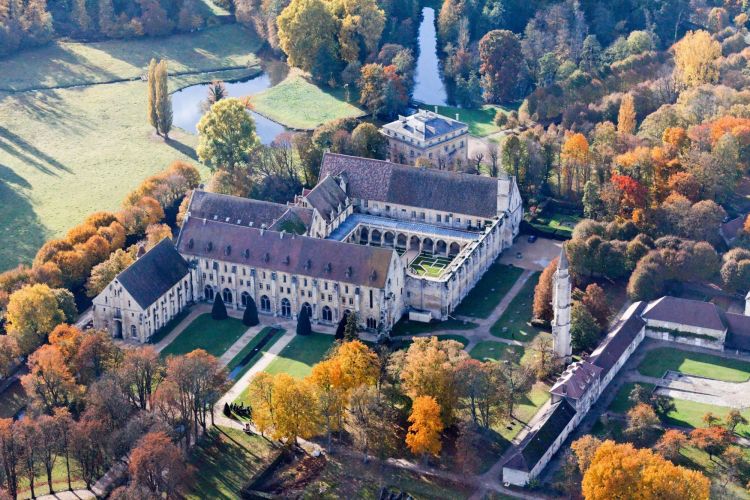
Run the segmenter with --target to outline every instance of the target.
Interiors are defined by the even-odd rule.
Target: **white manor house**
[[[213,300],[218,293],[229,308],[244,309],[252,298],[261,314],[293,319],[305,307],[314,323],[336,324],[346,312],[355,312],[364,329],[387,333],[404,314],[421,321],[446,320],[501,252],[510,247],[517,236],[523,213],[521,196],[514,178],[506,175],[496,178],[401,165],[385,161],[327,153],[323,157],[318,185],[296,197],[293,203],[281,204],[211,193],[199,189],[194,191],[176,243],[164,240],[119,274],[93,301],[94,327],[108,330],[115,337],[144,342],[191,303]]]

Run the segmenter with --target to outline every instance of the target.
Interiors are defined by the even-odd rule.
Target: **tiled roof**
[[[252,267],[257,267],[329,280],[344,282],[376,288],[384,288],[394,250],[381,247],[373,247],[294,235],[251,227],[234,225],[221,222],[189,217],[183,224],[178,243],[178,249],[182,255],[214,259]]]
[[[723,331],[727,328],[722,320],[720,309],[713,303],[668,296],[664,296],[648,304],[641,316],[647,320],[654,320],[674,323],[689,326]]]
[[[606,375],[615,365],[635,339],[639,333],[645,326],[645,321],[639,316],[648,303],[641,301],[633,304],[626,310],[620,319],[610,331],[608,335],[604,340],[590,356],[589,361],[602,369],[602,377]]]
[[[559,436],[575,415],[576,411],[564,398],[562,400],[553,405],[546,415],[538,430],[534,431],[521,443],[518,453],[511,458],[503,467],[530,472]]]
[[[602,370],[600,367],[594,365],[587,361],[579,361],[567,367],[550,390],[550,393],[575,400],[580,399],[596,381],[599,377]]]
[[[294,232],[298,234],[305,234],[309,228],[312,222],[312,209],[296,206],[290,206],[284,214],[276,220],[273,224],[269,226],[269,229],[276,231]]]
[[[314,208],[329,222],[336,217],[340,208],[344,208],[347,203],[347,195],[332,177],[326,175],[305,197],[306,201]]]
[[[728,348],[733,349],[737,349],[746,351],[750,351],[750,316],[745,316],[740,314],[730,313],[725,313],[725,317],[728,327],[728,331],[725,343]]]
[[[468,128],[466,124],[448,117],[424,110],[421,110],[410,116],[400,116],[398,120],[394,121],[383,126],[383,128],[394,134],[400,139],[404,136],[422,141],[438,138],[446,134]]]
[[[159,243],[119,274],[116,278],[120,283],[143,309],[147,308],[189,273],[188,265],[169,239],[165,238]]]
[[[385,161],[335,154],[325,153],[319,177],[336,176],[346,172],[347,190],[348,197],[396,204],[488,218],[492,218],[498,216],[498,180],[490,177],[400,165]]]
[[[264,224],[269,227],[288,210],[287,205],[234,196],[212,193],[201,190],[194,190],[188,211],[191,217],[204,218],[239,225],[259,227]]]

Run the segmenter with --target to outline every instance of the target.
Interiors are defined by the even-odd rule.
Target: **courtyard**
[[[422,253],[410,262],[409,268],[411,271],[419,276],[423,276],[435,278],[439,278],[443,273],[445,269],[449,266],[453,259],[426,253]]]
[[[205,313],[198,316],[174,339],[161,351],[161,357],[186,354],[196,349],[202,349],[214,356],[220,357],[249,329],[240,320],[232,317],[218,321],[213,319],[209,313]]]

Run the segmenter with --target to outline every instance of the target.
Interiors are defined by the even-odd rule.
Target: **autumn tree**
[[[644,444],[660,429],[660,422],[658,417],[651,406],[641,402],[629,410],[627,414],[627,426],[624,432],[633,438],[636,443]]]
[[[584,351],[594,348],[597,344],[601,332],[601,328],[594,317],[582,303],[577,301],[573,303],[571,311],[571,325],[570,329],[571,337],[571,342],[573,350],[577,352]]]
[[[74,373],[78,382],[84,385],[88,385],[103,375],[105,371],[115,367],[119,361],[122,354],[120,350],[114,343],[111,336],[105,330],[88,330],[83,333],[76,353],[73,359],[73,363]]]
[[[404,82],[394,65],[386,66],[376,63],[371,63],[362,67],[357,84],[360,90],[360,103],[368,109],[375,116],[387,119],[395,116],[405,108],[409,99]]]
[[[152,58],[149,64],[147,72],[147,114],[150,124],[158,134],[159,132],[159,124],[157,110],[157,82],[156,71],[157,63],[156,59]]]
[[[385,159],[387,155],[388,145],[387,138],[380,132],[376,126],[370,123],[361,123],[352,131],[351,138],[351,147],[355,155],[361,157],[379,159]]]
[[[146,250],[149,250],[154,247],[164,239],[172,239],[172,229],[166,224],[160,223],[162,224],[150,224],[146,229]]]
[[[396,423],[396,417],[394,408],[386,403],[385,398],[380,397],[376,388],[372,386],[362,385],[351,390],[347,412],[347,422],[356,446],[363,454],[366,463],[371,452],[378,458],[382,460],[390,456],[391,452],[397,448],[398,436],[398,427]]]
[[[149,433],[142,437],[130,455],[128,464],[131,481],[157,497],[176,498],[182,498],[180,492],[185,491],[188,486],[191,475],[190,467],[186,462],[180,450],[164,432],[159,431]]]
[[[560,187],[562,193],[563,186],[567,195],[572,196],[574,192],[579,193],[583,184],[588,180],[590,172],[589,167],[590,157],[588,141],[584,135],[580,133],[576,133],[570,135],[564,142],[561,150],[562,184]]]
[[[592,283],[587,286],[581,301],[585,307],[586,307],[602,329],[606,329],[609,320],[610,310],[605,292],[598,284]]]
[[[711,426],[713,427],[697,428],[692,430],[690,434],[690,443],[709,454],[709,458],[713,459],[713,456],[721,454],[733,441],[733,437],[727,429],[717,426]]]
[[[91,489],[92,484],[99,478],[105,469],[108,462],[108,458],[102,438],[106,433],[104,425],[102,422],[92,419],[83,418],[79,421],[72,424],[70,435],[70,445],[71,455],[78,463],[81,476],[86,485],[87,489]]]
[[[620,444],[607,440],[598,447],[582,481],[582,494],[588,500],[607,500],[625,495],[629,498],[692,498],[709,499],[710,481],[702,473],[674,465],[649,449],[636,449],[630,443]]]
[[[56,408],[53,414],[56,438],[55,443],[57,446],[56,453],[65,461],[67,484],[68,490],[72,490],[72,481],[70,464],[71,450],[71,434],[74,423],[72,416],[67,408]]]
[[[252,421],[256,428],[264,435],[272,430],[275,422],[274,417],[274,376],[265,372],[259,372],[252,378],[248,387],[248,400],[252,410]]]
[[[379,364],[378,355],[366,345],[357,339],[340,344],[335,347],[330,359],[337,360],[340,364],[342,372],[342,384],[345,390],[349,391],[361,385],[375,385],[377,381],[379,373]]]
[[[43,284],[26,286],[11,294],[6,311],[7,330],[16,340],[21,354],[29,354],[46,340],[47,336],[55,327],[66,319],[54,290]]]
[[[217,170],[231,170],[250,163],[251,153],[259,146],[260,142],[256,133],[255,119],[247,112],[245,104],[240,100],[235,98],[226,98],[212,105],[210,109],[201,119],[198,124],[199,143],[196,151],[201,161],[213,172]]]
[[[512,419],[514,408],[525,398],[527,393],[533,385],[534,381],[533,372],[525,365],[520,365],[520,354],[515,351],[508,350],[502,357],[498,366],[502,382],[504,386],[503,393],[505,399],[504,404],[507,419]]]
[[[339,60],[338,25],[336,17],[332,11],[330,3],[322,0],[292,0],[286,8],[277,17],[279,44],[287,56],[289,64],[311,73],[315,78],[324,81],[335,72]],[[330,68],[326,68],[325,61],[332,63]]]
[[[676,429],[668,429],[660,438],[655,446],[655,450],[667,460],[674,461],[679,457],[680,451],[688,442],[688,436],[683,432]]]
[[[88,297],[94,297],[100,293],[115,277],[133,263],[135,259],[134,253],[128,250],[118,249],[110,255],[108,259],[94,266],[88,279],[86,285],[86,293]]]
[[[169,138],[169,132],[172,126],[173,116],[171,98],[168,88],[168,73],[166,60],[161,60],[156,67],[155,72],[156,101],[155,101],[158,126],[158,130],[167,141]]]
[[[20,447],[22,469],[25,474],[30,490],[31,498],[36,498],[35,489],[35,480],[37,473],[37,469],[40,463],[41,448],[37,445],[41,437],[39,427],[35,419],[31,418],[25,418],[20,420],[16,428],[18,435]]]
[[[618,132],[622,134],[634,134],[636,129],[636,115],[634,101],[632,94],[628,93],[622,97],[618,115]]]
[[[735,409],[731,409],[728,413],[725,418],[725,424],[730,433],[734,433],[737,426],[740,425],[747,425],[748,421],[742,414],[739,410]]]
[[[8,335],[0,335],[0,378],[7,377],[12,369],[16,366],[19,354],[19,348],[15,337]]]
[[[674,72],[675,79],[684,87],[693,87],[708,83],[715,83],[719,77],[719,71],[718,62],[721,56],[721,46],[719,42],[713,39],[709,33],[702,30],[687,32],[683,38],[674,46],[675,67]]]
[[[339,20],[340,29],[339,34],[340,54],[343,60],[349,63],[355,63],[364,60],[376,52],[385,23],[385,15],[383,11],[375,0],[342,0],[334,4],[334,10]]]
[[[555,257],[545,268],[542,272],[537,283],[534,290],[533,307],[533,318],[541,320],[550,323],[553,317],[552,298],[553,292],[552,288],[554,275],[557,269],[559,257]]]
[[[557,371],[560,365],[555,353],[552,339],[547,336],[536,336],[532,342],[530,348],[533,354],[529,364],[537,379],[545,379]]]
[[[440,416],[442,411],[435,398],[430,396],[419,396],[414,399],[412,406],[412,411],[408,419],[410,425],[406,437],[406,443],[410,450],[416,455],[421,455],[425,458],[429,454],[437,457],[440,453],[442,445],[441,442],[441,435],[444,426]]]
[[[142,346],[137,348],[124,350],[123,358],[117,367],[117,374],[126,395],[134,406],[143,410],[147,409],[154,388],[162,378],[163,366],[157,351],[151,346]]]
[[[58,457],[57,452],[60,447],[58,442],[59,438],[59,430],[56,419],[52,416],[48,415],[41,415],[36,419],[37,429],[37,439],[34,445],[37,449],[38,455],[38,461],[43,467],[46,474],[48,487],[50,493],[54,493],[54,488],[52,476],[55,464]]]
[[[332,435],[333,431],[340,429],[346,407],[347,399],[344,387],[341,365],[335,357],[318,363],[313,366],[309,377],[309,381],[314,391],[317,402],[317,408],[322,420],[326,433],[327,449],[330,454],[332,447]]]
[[[318,433],[319,425],[319,414],[316,407],[314,392],[308,380],[298,380],[285,373],[275,375],[273,383],[273,412],[274,424],[271,435],[276,439],[283,439],[288,446],[296,445],[298,437],[309,438]]]
[[[74,378],[66,364],[61,352],[57,347],[48,344],[43,346],[30,355],[28,361],[29,373],[21,377],[21,382],[33,405],[45,413],[51,414],[55,408],[68,405],[76,395],[77,389]]]
[[[571,444],[571,449],[575,455],[579,470],[582,475],[585,474],[594,459],[597,450],[602,443],[602,441],[594,436],[590,435],[585,435],[580,438]]]
[[[517,35],[507,30],[493,30],[485,34],[479,42],[479,54],[481,62],[480,70],[482,77],[482,85],[484,92],[485,100],[492,103],[513,101],[518,97],[519,83],[523,61],[520,41]]]
[[[20,424],[15,422],[12,418],[0,419],[0,464],[3,474],[0,476],[3,480],[7,490],[13,499],[17,498],[18,490],[18,479],[22,456],[22,445],[19,428]]]

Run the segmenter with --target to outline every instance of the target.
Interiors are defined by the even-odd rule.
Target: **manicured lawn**
[[[196,480],[188,499],[233,499],[240,498],[241,490],[248,484],[273,461],[279,451],[269,441],[258,435],[249,435],[237,429],[222,427],[213,427],[208,433],[195,447],[191,452],[190,463],[197,469]]]
[[[697,428],[706,426],[702,419],[705,414],[710,412],[722,419],[726,416],[731,409],[730,407],[717,406],[691,401],[679,399],[672,399],[676,408],[667,415],[667,422],[672,425]],[[734,432],[744,437],[750,436],[750,425],[739,425]],[[743,410],[742,415],[750,421],[750,410]]]
[[[550,398],[549,387],[542,383],[537,383],[522,402],[514,408],[513,414],[515,418],[512,422],[504,424],[501,428],[496,429],[502,437],[510,441],[521,431],[522,427],[519,420],[525,424],[529,422],[543,404]]]
[[[494,122],[497,109],[503,109],[507,114],[510,110],[499,106],[489,105],[485,105],[480,108],[474,108],[470,109],[447,106],[438,106],[438,112],[443,115],[455,119],[457,112],[459,116],[459,121],[466,123],[469,127],[469,134],[482,137],[502,130]],[[433,111],[435,106],[420,106],[420,108],[427,109]]]
[[[410,265],[410,269],[417,274],[421,276],[438,277],[442,274],[444,269],[451,263],[452,259],[441,257],[425,255],[419,255]]]
[[[119,209],[123,197],[146,177],[165,168],[174,160],[196,162],[194,149],[198,138],[174,129],[168,143],[155,136],[145,117],[146,83],[139,79],[135,81],[13,94],[0,92],[0,231],[4,244],[0,246],[0,271],[29,262],[46,239],[62,234],[94,211]],[[257,63],[254,53],[259,43],[252,33],[235,24],[175,37],[81,44],[62,42],[0,61],[0,86],[16,89],[92,83],[125,78],[137,78],[144,72],[150,57],[168,57],[171,71],[196,71]],[[221,73],[201,73],[169,79],[171,89],[229,76]],[[235,78],[257,72],[257,66],[229,73]]]
[[[546,214],[537,218],[531,225],[543,232],[551,235],[554,234],[568,238],[572,236],[573,227],[581,220],[581,217],[574,215],[557,213],[553,213],[548,216]]]
[[[279,354],[276,359],[269,364],[265,371],[272,374],[281,373],[287,373],[297,378],[302,378],[308,375],[311,371],[312,366],[321,360],[334,344],[335,339],[333,335],[322,334],[315,332],[307,336],[296,336]]]
[[[522,357],[524,353],[524,348],[520,346],[512,345],[494,341],[481,341],[474,346],[470,352],[471,357],[483,361],[491,360],[494,361],[499,361],[507,351],[512,351]]]
[[[67,473],[64,456],[58,456],[55,462],[52,473],[53,487],[56,492],[67,491]],[[49,494],[46,472],[41,467],[35,478],[35,494],[37,497]],[[71,458],[70,460],[71,476],[71,484],[74,489],[85,488],[85,483],[82,479],[78,462]],[[29,483],[24,474],[19,471],[18,484],[19,491],[18,499],[25,499],[31,498],[31,492],[29,487]]]
[[[638,371],[643,375],[654,377],[662,377],[666,371],[671,370],[686,374],[730,382],[743,382],[750,379],[750,363],[733,359],[728,359],[708,354],[685,351],[675,348],[660,348],[649,351],[638,367]]]
[[[452,319],[441,322],[436,321],[428,323],[413,321],[406,319],[402,319],[394,325],[391,334],[394,336],[417,335],[422,333],[426,333],[444,330],[468,330],[476,328],[478,325],[472,322]]]
[[[22,409],[26,406],[27,395],[20,382],[21,381],[16,381],[5,391],[0,396],[0,418],[12,418]]]
[[[721,498],[744,499],[750,498],[749,492],[745,489],[743,484],[739,484],[730,482],[727,486],[727,491],[724,491],[722,486],[726,480],[726,465],[720,457],[710,457],[706,452],[692,446],[687,446],[681,449],[679,458],[676,463],[689,468],[700,470],[712,480],[712,489],[710,498]],[[745,447],[743,450],[747,461],[749,449]]]
[[[492,334],[498,337],[519,340],[523,342],[529,342],[538,334],[542,331],[530,324],[532,314],[534,289],[538,281],[540,273],[536,273],[531,276],[511,302],[501,317],[491,326],[490,330]]]
[[[625,414],[635,405],[629,400],[629,396],[636,384],[637,383],[625,383],[620,388],[615,398],[609,406],[608,410],[613,412]],[[654,385],[645,383],[639,383],[637,384],[643,386],[650,391],[655,387]]]
[[[262,115],[293,129],[310,130],[325,122],[341,118],[364,116],[364,112],[353,104],[347,103],[340,91],[336,92],[321,88],[311,82],[296,71],[292,71],[284,81],[273,87],[252,96],[251,103],[256,111]]]
[[[199,348],[205,350],[210,354],[219,357],[238,339],[247,331],[247,327],[239,320],[231,317],[221,321],[213,320],[210,314],[204,314],[199,316],[176,338],[161,353],[162,357],[185,354]]]
[[[487,318],[517,280],[519,276],[523,273],[522,269],[497,263],[493,263],[482,277],[454,311],[453,315],[480,318]]]
[[[265,327],[228,363],[227,370],[231,373],[243,360],[265,337],[272,329],[271,327]],[[237,380],[259,360],[262,354],[272,347],[284,334],[286,330],[277,330],[275,334],[269,340],[242,369],[233,374],[234,380]]]

